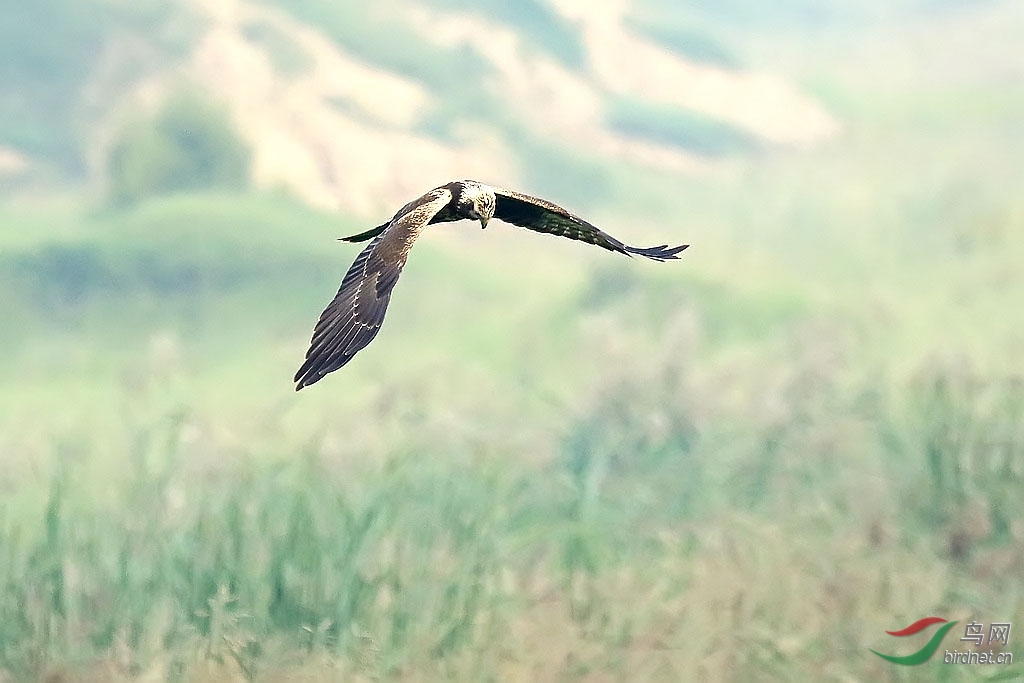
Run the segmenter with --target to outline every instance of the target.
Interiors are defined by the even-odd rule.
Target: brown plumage
[[[627,245],[559,206],[542,199],[468,180],[449,183],[434,189],[402,207],[389,221],[363,233],[342,239],[353,242],[371,240],[348,270],[334,299],[323,312],[315,328],[304,362],[295,375],[296,391],[316,382],[327,374],[343,366],[375,337],[381,327],[392,291],[413,244],[427,224],[465,219],[479,220],[484,228],[491,217],[522,227],[582,241],[628,255],[639,255],[657,261],[675,259],[688,246],[639,248]]]

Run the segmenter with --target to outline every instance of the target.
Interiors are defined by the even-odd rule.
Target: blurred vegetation
[[[970,379],[929,363],[906,382],[864,373],[841,362],[816,360],[820,347],[758,359],[758,378],[730,362],[703,376],[689,360],[700,346],[700,323],[683,314],[658,333],[649,354],[607,350],[607,367],[586,398],[557,406],[568,423],[546,433],[545,457],[523,449],[519,426],[478,411],[466,423],[420,403],[430,370],[400,392],[378,387],[365,406],[310,431],[290,425],[289,409],[262,410],[240,433],[222,434],[213,414],[194,409],[170,388],[183,380],[168,349],[154,348],[145,377],[119,389],[119,415],[90,430],[13,438],[17,447],[45,452],[32,471],[21,472],[3,507],[5,549],[0,564],[6,618],[0,627],[0,661],[15,679],[72,671],[102,679],[361,680],[545,680],[603,675],[659,680],[708,675],[734,680],[812,678],[822,670],[850,670],[880,678],[892,673],[887,664],[866,658],[864,639],[927,608],[944,614],[972,609],[1013,621],[1024,615],[1024,602],[1016,592],[1022,502],[1017,492],[1024,466],[1017,381]],[[950,384],[968,381],[989,395],[984,414],[1001,424],[995,460],[984,428],[960,420],[949,426]],[[752,399],[730,406],[728,381],[749,385]],[[957,484],[934,474],[966,467],[974,472]],[[356,427],[368,419],[380,435],[372,442]],[[713,640],[714,633],[729,633],[730,646]]]
[[[931,664],[899,671],[867,650],[891,645],[883,633],[930,613],[957,619],[1024,623],[1024,318],[1024,207],[1020,97],[997,78],[935,84],[927,64],[911,82],[875,87],[860,61],[813,65],[814,78],[844,118],[844,135],[826,147],[797,154],[762,154],[737,132],[675,109],[619,100],[610,115],[633,134],[719,158],[718,172],[686,177],[607,163],[518,127],[493,101],[462,91],[422,123],[450,135],[461,111],[480,112],[534,165],[528,182],[632,242],[691,241],[681,263],[654,265],[506,227],[437,226],[412,253],[382,335],[346,369],[296,396],[289,382],[315,319],[357,251],[333,239],[365,227],[283,197],[244,191],[246,155],[222,110],[186,95],[120,131],[110,161],[112,204],[77,195],[16,196],[0,206],[0,680],[380,681],[713,680],[993,680],[1024,676],[1020,663],[994,671]],[[289,8],[380,63],[406,66],[445,92],[456,92],[459,54],[386,33],[371,10],[309,0]],[[272,47],[280,69],[302,69],[304,60],[258,23],[247,36]]]
[[[988,4],[997,4],[999,0],[859,0],[855,2],[836,2],[824,3],[813,0],[777,0],[768,4],[757,0],[723,0],[713,3],[707,3],[700,0],[637,0],[634,11],[650,16],[678,17],[684,15],[694,19],[710,20],[723,26],[796,29],[808,29],[838,27],[863,27],[866,23],[896,17],[927,17],[941,12],[975,8]]]
[[[513,4],[499,0],[428,0],[430,4],[444,10],[476,13],[488,21],[507,24],[530,43],[548,53],[570,68],[580,68],[585,62],[584,48],[578,30],[567,20],[541,0],[525,0]]]
[[[344,229],[336,221],[281,198],[210,194],[180,195],[146,201],[137,206],[91,212],[87,215],[62,216],[51,211],[11,210],[0,212],[0,219],[20,225],[28,240],[16,239],[0,245],[0,285],[9,294],[0,298],[0,316],[11,323],[0,343],[0,349],[10,353],[33,346],[31,339],[41,336],[58,338],[71,332],[98,343],[77,342],[101,354],[106,333],[117,338],[123,350],[143,344],[153,330],[169,324],[197,330],[212,326],[226,314],[242,306],[248,313],[231,325],[242,335],[266,324],[265,315],[280,315],[278,297],[308,291],[312,278],[326,285],[340,273],[336,253],[311,251],[295,240],[295,226],[300,223],[304,234],[319,234],[325,242]],[[270,301],[252,295],[253,289],[273,293]],[[294,323],[304,322],[301,314],[290,319]]]
[[[490,67],[471,47],[444,48],[425,41],[408,25],[395,21],[371,5],[333,2],[329,0],[260,0],[277,6],[298,18],[315,26],[346,50],[373,64],[422,82],[441,96],[459,98],[463,101],[476,92],[475,88],[466,90],[466,83],[477,83],[488,74]]]
[[[307,54],[303,47],[289,39],[278,26],[269,21],[253,20],[246,23],[243,29],[243,33],[246,39],[260,46],[269,57],[276,72],[286,76],[297,76],[303,74],[313,66],[313,58]]]
[[[758,141],[751,135],[734,126],[711,117],[670,105],[630,98],[616,98],[609,103],[608,123],[611,127],[623,133],[647,139],[657,143],[674,146],[704,156],[716,157],[755,151],[759,146]]]
[[[537,187],[550,188],[550,192],[562,198],[562,202],[576,206],[580,210],[600,204],[610,191],[612,179],[607,169],[593,157],[584,152],[571,149],[550,138],[542,138],[519,126],[510,126],[507,131],[510,143],[525,159],[529,159],[529,169],[531,180]]]
[[[108,38],[112,25],[101,1],[87,0],[67,9],[60,0],[43,0],[35,3],[5,2],[0,29],[0,71],[4,85],[0,90],[0,143],[18,147],[30,153],[53,158],[72,168],[81,168],[78,131],[74,119],[79,88],[99,57],[104,40]]]
[[[667,21],[664,14],[627,16],[627,26],[666,48],[693,62],[710,64],[730,69],[739,69],[742,65],[740,59],[721,41],[712,36],[706,27],[699,28],[692,22],[680,21],[673,18]]]
[[[10,465],[3,476],[0,667],[15,680],[59,676],[114,680],[546,680],[600,675],[645,680],[714,677],[728,680],[812,678],[827,670],[885,679],[889,665],[865,654],[874,634],[912,620],[923,609],[1015,621],[1024,615],[1019,589],[1024,451],[1022,375],[897,349],[876,312],[841,298],[824,307],[780,277],[704,282],[694,273],[604,260],[578,280],[561,265],[557,275],[520,276],[528,264],[543,266],[527,235],[510,235],[522,249],[445,253],[426,237],[404,275],[417,296],[396,299],[387,330],[365,359],[295,401],[287,383],[314,312],[333,290],[348,258],[322,245],[350,229],[283,198],[181,195],[63,220],[51,208],[5,210],[33,233],[4,235],[0,275],[19,334],[5,339],[0,447]],[[440,315],[475,322],[447,331],[430,325]],[[949,680],[970,680],[971,672],[956,669]]]
[[[0,6],[0,83],[0,145],[9,145],[56,167],[66,174],[80,177],[85,169],[85,152],[91,125],[96,122],[89,116],[90,103],[82,100],[84,86],[121,35],[144,30],[148,40],[148,50],[169,56],[180,51],[189,34],[178,31],[173,16],[183,11],[152,0],[126,4],[109,0],[84,0],[70,4],[55,0],[26,3],[8,0]]]
[[[192,190],[242,189],[248,184],[250,152],[246,144],[235,131],[227,112],[197,92],[189,90],[172,95],[151,118],[135,121],[124,127],[111,146],[107,162],[107,169],[110,197],[117,205],[134,203],[147,196]]]

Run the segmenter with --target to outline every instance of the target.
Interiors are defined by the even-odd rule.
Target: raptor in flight
[[[462,180],[437,187],[402,207],[389,221],[363,233],[342,239],[351,242],[371,241],[360,253],[344,277],[337,295],[322,313],[315,327],[305,359],[294,378],[297,390],[314,383],[347,363],[376,336],[381,326],[393,289],[413,244],[426,225],[464,219],[479,220],[483,229],[492,217],[535,231],[562,236],[596,245],[618,253],[641,256],[658,261],[674,259],[688,246],[638,248],[627,245],[563,208],[545,200],[470,180]]]

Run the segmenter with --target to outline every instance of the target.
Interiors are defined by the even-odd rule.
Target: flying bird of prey
[[[563,208],[543,199],[469,180],[462,180],[437,187],[402,207],[389,221],[365,232],[341,239],[351,242],[371,241],[360,253],[344,277],[337,294],[321,315],[315,327],[305,360],[295,375],[296,391],[312,384],[348,363],[356,353],[369,344],[379,331],[393,290],[413,243],[427,225],[464,219],[478,220],[484,229],[492,217],[534,231],[557,235],[593,244],[618,253],[641,256],[657,261],[677,259],[679,253],[689,246],[637,248],[625,244]]]

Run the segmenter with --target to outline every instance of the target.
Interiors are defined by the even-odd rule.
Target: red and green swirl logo
[[[921,619],[900,630],[885,632],[891,636],[904,637],[917,634],[935,624],[944,623],[945,625],[938,629],[927,643],[919,650],[911,654],[903,656],[887,655],[871,649],[873,653],[886,660],[896,664],[908,666],[920,665],[930,659],[938,649],[942,640],[948,632],[958,621],[948,622],[944,619],[932,616]]]

